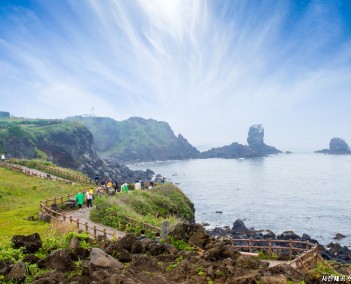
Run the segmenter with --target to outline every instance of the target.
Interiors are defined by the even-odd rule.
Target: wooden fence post
[[[63,196],[61,196],[61,207],[63,207]]]
[[[85,225],[85,231],[88,232],[88,222],[86,222]]]
[[[272,239],[271,238],[269,239],[268,250],[269,257],[271,260],[272,254]]]
[[[103,232],[105,240],[107,237],[106,233],[106,229],[104,227]]]
[[[249,242],[249,250],[251,254],[252,252],[252,241],[250,237],[248,244]]]
[[[79,230],[79,217],[76,222],[77,223],[77,227]]]
[[[169,222],[167,221],[163,221],[161,224],[161,238],[165,240],[168,238],[169,230]]]
[[[94,237],[96,240],[96,226],[94,226]]]
[[[293,250],[292,252],[293,246],[292,248],[293,243],[292,245],[292,239],[289,239],[289,258],[291,261]]]

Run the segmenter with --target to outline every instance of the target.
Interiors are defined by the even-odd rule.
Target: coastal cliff
[[[36,159],[37,158],[51,161],[60,166],[82,171],[92,178],[97,174],[107,177],[124,179],[129,180],[133,179],[137,176],[144,179],[150,179],[154,173],[152,171],[144,172],[139,171],[135,172],[130,170],[126,167],[114,161],[107,161],[99,157],[96,150],[92,133],[85,127],[79,123],[60,120],[28,119],[2,119],[0,122],[0,153],[5,153],[8,158]]]
[[[81,123],[91,131],[94,137],[97,151],[101,155],[122,163],[133,162],[140,162],[162,160],[178,160],[194,158],[198,157],[199,151],[194,147],[180,134],[176,137],[168,123],[151,119],[146,119],[138,117],[132,117],[123,121],[117,121],[113,119],[105,117],[88,117],[76,116],[65,119],[67,120]]]

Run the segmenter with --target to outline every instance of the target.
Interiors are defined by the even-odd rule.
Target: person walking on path
[[[4,152],[1,156],[1,162],[5,162],[5,155]]]
[[[92,203],[93,195],[89,192],[91,191],[87,191],[86,194],[86,198],[87,208],[92,207]]]
[[[82,192],[78,192],[80,193],[77,193],[76,198],[77,204],[79,208],[80,212],[81,211],[82,205],[84,201],[84,194]]]

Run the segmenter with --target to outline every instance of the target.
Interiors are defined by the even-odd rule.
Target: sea
[[[301,236],[304,232],[325,245],[333,241],[337,232],[347,236],[336,242],[351,247],[351,155],[329,155],[310,153],[291,153],[251,159],[199,159],[143,163],[128,165],[133,170],[142,170],[151,169],[156,173],[166,177],[167,181],[178,185],[194,204],[196,210],[195,217],[197,223],[206,223],[210,224],[207,228],[231,226],[236,219],[242,219],[246,226],[258,230],[270,229],[277,234],[287,231],[293,231]]]

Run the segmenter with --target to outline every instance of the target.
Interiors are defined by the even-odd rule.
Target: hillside
[[[152,177],[152,172],[131,171],[126,167],[114,162],[102,160],[96,152],[92,133],[81,123],[61,120],[4,118],[6,119],[0,119],[0,153],[5,153],[8,158],[34,159],[37,158],[54,162],[57,165],[81,171],[88,175],[92,179],[97,173],[104,177],[118,178],[124,180],[132,180],[137,176],[144,179],[148,179]]]
[[[133,218],[133,219],[160,227],[163,220],[167,220],[172,225],[183,222],[189,222],[194,223],[195,219],[194,215],[195,211],[194,206],[185,194],[178,188],[172,184],[157,184],[152,190],[138,191],[133,191],[128,194],[120,194],[110,197],[97,198],[96,202],[96,208],[91,213],[90,218],[94,221],[121,230],[126,230],[126,226],[130,226],[128,220],[124,219],[125,215]]]
[[[19,173],[0,167],[0,227],[1,231],[0,238],[0,243],[7,242],[15,234],[31,234],[37,232],[45,236],[48,232],[50,225],[41,221],[29,221],[27,218],[31,216],[37,217],[39,209],[39,201],[76,192],[86,187],[78,184],[72,185],[57,181],[27,176],[23,174]]]
[[[123,121],[117,121],[110,118],[100,117],[87,117],[78,116],[65,119],[69,121],[79,122],[83,124],[93,133],[96,149],[99,153],[107,157],[115,159],[120,162],[136,162],[162,160],[170,160],[196,158],[199,154],[198,150],[189,144],[187,140],[180,134],[176,136],[170,127],[166,122],[162,122],[151,119],[145,119],[137,117],[133,117]]]

